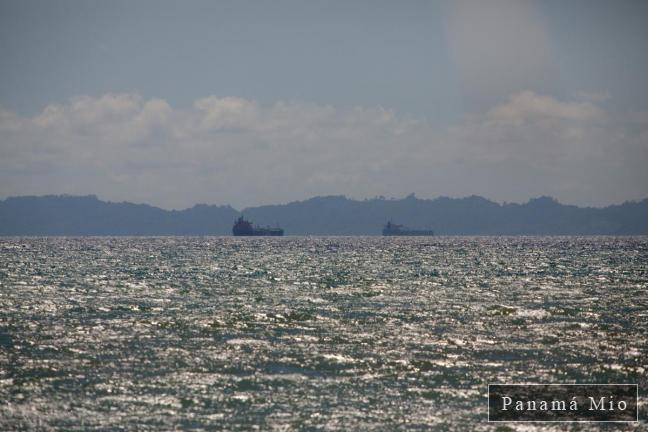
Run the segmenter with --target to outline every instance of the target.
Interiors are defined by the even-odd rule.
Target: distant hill
[[[231,207],[200,204],[182,211],[169,211],[143,204],[104,202],[93,196],[67,196],[15,197],[0,201],[0,235],[229,235],[234,220],[242,213],[258,225],[278,225],[284,228],[287,235],[379,235],[383,225],[389,220],[415,228],[431,228],[441,235],[511,235],[534,234],[548,235],[565,234],[583,235],[592,234],[648,234],[648,199],[601,208],[584,208],[562,204],[549,197],[540,197],[523,204],[499,204],[477,196],[457,199],[443,197],[431,200],[419,199],[412,195],[402,199],[385,199],[353,200],[340,196],[317,197],[302,201],[248,208],[240,212]]]
[[[362,234],[366,235],[379,234],[382,226],[388,220],[414,228],[431,228],[441,235],[475,235],[568,234],[648,234],[648,198],[638,203],[632,202],[604,208],[581,208],[570,205],[564,205],[549,197],[540,197],[523,204],[499,204],[478,196],[456,199],[443,197],[430,200],[418,199],[413,194],[403,199],[375,199],[359,201],[348,199],[342,196],[318,197],[303,201],[280,205],[262,206],[244,210],[245,215],[258,223],[267,224],[279,223],[290,234]]]
[[[143,204],[102,202],[94,195],[88,196],[54,196],[9,198],[0,202],[0,235],[198,235],[227,234],[231,228],[232,222],[240,212],[228,206],[211,206],[202,204],[180,211],[169,211]]]

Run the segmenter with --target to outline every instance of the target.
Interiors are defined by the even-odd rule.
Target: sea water
[[[648,387],[648,237],[286,237],[282,238],[172,237],[100,237],[96,238],[0,238],[0,430],[496,430],[487,420],[487,383],[638,383],[642,398]],[[565,424],[508,425],[505,430],[570,430]],[[581,424],[578,430],[597,430],[601,425]],[[645,422],[625,427],[640,431]]]

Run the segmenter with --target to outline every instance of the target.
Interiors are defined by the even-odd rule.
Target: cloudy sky
[[[481,195],[497,201],[525,202],[532,196],[551,195],[566,203],[600,206],[648,197],[648,2],[583,0],[395,1],[66,1],[0,0],[0,197],[51,194],[95,194],[106,200],[144,202],[167,208],[183,208],[198,203],[230,204],[236,207],[292,201],[318,195],[341,194],[356,198],[416,194],[420,197]]]

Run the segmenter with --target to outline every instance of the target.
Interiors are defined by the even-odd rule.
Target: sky
[[[143,202],[166,208],[184,209],[197,203],[229,204],[237,208],[306,199],[318,195],[346,195],[353,198],[400,197],[413,193],[422,198],[480,195],[499,202],[525,202],[530,198],[548,194],[565,203],[599,207],[648,197],[648,1],[553,0],[359,1],[184,1],[0,0],[0,196],[59,194],[95,194],[105,200]]]

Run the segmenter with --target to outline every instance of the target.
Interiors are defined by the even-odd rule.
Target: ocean
[[[373,430],[572,430],[569,424],[487,424],[487,384],[492,383],[638,383],[640,395],[645,401],[648,377],[648,237],[293,237],[269,238],[194,237],[63,237],[55,238],[0,238],[0,430],[297,430],[328,431]],[[645,406],[639,424],[614,426],[614,430],[647,430]],[[579,424],[577,430],[599,430],[600,424]]]

